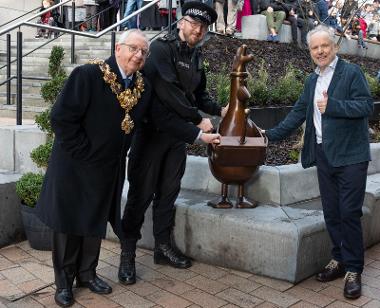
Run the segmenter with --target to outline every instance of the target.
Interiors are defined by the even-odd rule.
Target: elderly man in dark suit
[[[307,36],[307,40],[311,56],[318,68],[307,78],[303,92],[290,113],[277,127],[264,131],[270,140],[280,140],[284,138],[306,121],[304,144],[301,157],[302,165],[306,168],[316,164],[323,211],[327,229],[333,244],[332,253],[332,259],[322,272],[317,274],[317,280],[324,282],[331,281],[339,277],[345,276],[344,297],[349,298],[358,298],[361,294],[361,275],[364,264],[364,250],[361,224],[362,206],[365,192],[368,162],[370,158],[370,153],[368,129],[368,118],[373,111],[373,104],[368,85],[363,73],[357,65],[347,63],[336,56],[338,48],[334,40],[334,31],[322,24],[309,32]]]
[[[52,110],[51,121],[55,136],[53,149],[37,208],[40,219],[54,230],[53,241],[53,263],[56,287],[55,301],[58,305],[67,307],[74,303],[72,288],[74,277],[77,282],[77,287],[86,287],[97,294],[107,294],[112,292],[112,288],[95,274],[99,257],[101,238],[105,236],[107,221],[110,221],[116,234],[120,235],[121,225],[120,208],[121,194],[125,176],[125,161],[127,152],[130,146],[133,134],[142,123],[146,115],[154,112],[154,118],[169,130],[174,130],[179,134],[182,127],[186,128],[186,122],[182,125],[168,112],[150,104],[151,89],[148,81],[139,71],[144,65],[149,46],[147,38],[141,31],[134,29],[122,34],[116,46],[115,55],[105,61],[97,60],[74,69]],[[185,133],[191,136],[198,134],[198,129],[190,127]],[[210,141],[218,137],[217,134],[208,134]]]

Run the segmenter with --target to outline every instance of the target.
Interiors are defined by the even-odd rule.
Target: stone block
[[[0,152],[0,169],[8,170],[13,171],[15,168],[14,147],[15,146],[14,141],[14,130],[9,128],[6,126],[2,127],[0,127],[0,140],[1,148],[2,148]]]
[[[266,21],[266,16],[261,14],[255,15],[250,15],[242,17],[242,38],[247,39],[266,40],[269,33]],[[281,43],[288,43],[292,42],[291,30],[290,25],[285,23],[282,26],[279,33],[279,39]],[[300,33],[298,33],[299,39],[300,37]]]
[[[24,125],[21,127],[16,127],[15,132],[15,171],[22,173],[30,172],[42,172],[43,170],[37,167],[30,157],[30,152],[38,146],[46,142],[46,134],[41,131],[36,125]]]
[[[371,146],[370,150],[371,152],[371,159],[373,159],[369,162],[368,173],[369,174],[380,173],[380,143],[372,143]]]
[[[20,178],[21,174],[16,174],[12,172],[1,172],[0,175],[0,242],[0,248],[20,240],[24,239],[24,234],[19,207],[20,207],[20,201],[15,191],[15,185],[16,181]]]
[[[242,19],[242,38],[247,39],[266,40],[268,32],[266,21],[266,17],[264,15],[259,14],[255,15],[244,16]],[[378,59],[380,58],[380,44],[373,43],[369,41],[366,42],[368,49],[362,49],[358,47],[357,39],[349,39],[343,38],[340,44],[338,54],[347,54],[361,56]],[[288,43],[292,42],[290,25],[286,24],[283,24],[279,34],[279,38],[281,43]],[[300,32],[298,28],[298,39],[300,42]],[[340,36],[336,35],[335,40],[338,41]]]
[[[326,230],[321,207],[315,168],[303,169],[300,164],[272,167],[263,165],[247,185],[248,196],[260,203],[256,209],[230,209],[224,210],[214,209],[206,206],[208,200],[214,199],[220,191],[220,184],[213,177],[208,168],[207,158],[189,156],[186,170],[182,183],[182,189],[176,203],[176,211],[174,237],[177,245],[185,253],[198,261],[294,282],[302,280],[320,270],[330,260],[330,241]],[[380,173],[373,173],[368,176],[366,195],[364,203],[362,221],[364,241],[366,248],[380,241],[380,235]],[[151,250],[154,246],[152,216],[151,206],[147,211],[142,231],[142,238],[137,245]],[[127,181],[123,193],[123,206],[126,200],[128,185]],[[106,237],[117,239],[110,231]],[[371,151],[377,151],[377,146],[371,145]],[[377,163],[377,155],[372,163]],[[236,194],[234,189],[231,194]]]

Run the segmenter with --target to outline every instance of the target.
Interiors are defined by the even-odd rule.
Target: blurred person
[[[98,1],[99,0],[83,0],[83,3],[85,7],[86,11],[86,19],[88,19],[87,24],[87,31],[89,31],[96,32],[97,30],[98,17],[97,16],[93,17],[97,13],[99,4]]]
[[[286,13],[284,8],[284,4],[282,2],[274,0],[260,0],[260,6],[261,14],[265,15],[268,29],[269,33],[267,37],[267,41],[279,42],[279,38],[278,35],[281,29],[283,22],[286,17]]]
[[[299,3],[299,7],[297,10],[298,14],[297,21],[297,27],[300,28],[301,34],[301,46],[305,48],[307,48],[307,44],[306,37],[307,33],[315,27],[318,23],[318,9],[315,4],[312,0],[300,0]]]
[[[374,15],[372,21],[368,26],[368,38],[371,40],[376,41],[380,41],[380,15]]]
[[[352,16],[357,13],[358,7],[358,2],[355,0],[345,0],[341,11],[341,24],[343,28],[345,27],[347,22],[350,18]]]
[[[299,0],[284,0],[284,4],[283,6],[285,10],[286,15],[285,20],[289,21],[291,29],[292,43],[295,46],[299,45],[298,44],[298,36],[297,27],[298,23],[297,19],[298,19],[297,13],[297,8],[299,8]]]
[[[282,122],[272,129],[262,131],[272,141],[282,140],[306,121],[304,140],[301,156],[301,163],[304,168],[316,166],[323,212],[326,225],[332,244],[332,259],[324,269],[316,275],[317,281],[328,282],[344,276],[345,283],[343,293],[346,298],[353,299],[361,297],[361,275],[364,265],[364,253],[363,236],[361,224],[362,208],[365,192],[368,164],[370,160],[370,152],[368,126],[368,117],[373,113],[373,101],[367,81],[359,66],[347,62],[337,57],[338,46],[336,45],[333,29],[323,25],[319,25],[308,33],[307,38],[311,57],[318,68],[306,80],[303,91],[291,111]]]
[[[124,1],[125,5],[124,18],[128,16],[139,9],[143,6],[143,0],[126,0]],[[129,29],[138,28],[138,20],[139,16],[134,16],[121,25],[125,29]]]
[[[318,10],[319,22],[327,24],[326,23],[328,20],[329,15],[328,14],[328,2],[325,0],[313,0],[315,3]]]
[[[54,9],[41,15],[39,19],[37,21],[38,24],[45,24],[51,26],[57,26],[58,24],[59,14],[57,10],[58,9]],[[34,38],[39,38],[43,37],[46,38],[50,38],[51,34],[53,33],[52,30],[48,29],[37,28],[37,33]],[[43,0],[39,12],[41,12],[45,10],[54,5],[54,1],[48,0]]]
[[[340,15],[343,5],[343,0],[336,0],[338,1],[333,1],[331,8],[329,8],[328,12],[329,18],[328,18],[326,23],[325,24],[331,27],[340,33],[343,33],[343,29],[340,23]]]
[[[242,28],[242,19],[245,15],[246,16],[252,15],[251,2],[250,0],[244,0],[243,2],[243,6],[240,8],[239,6],[238,8],[236,26],[236,31],[241,32]]]
[[[239,0],[219,0],[215,0],[215,9],[217,13],[216,31],[219,33],[229,35],[233,35],[236,30],[236,23],[238,8],[238,4]],[[224,7],[226,2],[227,1],[227,14],[226,21],[225,23],[224,12]]]
[[[357,38],[358,42],[358,47],[364,49],[368,49],[367,45],[365,44],[364,40],[366,37],[367,29],[367,25],[364,19],[357,13],[353,18],[351,24],[351,33],[352,37]]]

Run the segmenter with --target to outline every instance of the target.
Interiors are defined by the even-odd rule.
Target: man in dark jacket
[[[216,11],[202,2],[186,2],[182,8],[184,17],[179,22],[179,31],[177,35],[169,36],[154,41],[151,46],[151,53],[144,68],[145,73],[150,79],[154,88],[153,99],[153,105],[161,103],[168,109],[173,111],[197,130],[197,134],[189,134],[187,140],[180,135],[176,138],[158,129],[151,125],[147,125],[138,130],[129,156],[128,171],[128,177],[129,185],[128,198],[122,222],[125,238],[121,240],[122,251],[119,272],[119,281],[125,284],[132,284],[136,282],[135,259],[136,242],[141,238],[141,229],[147,209],[153,199],[153,229],[155,241],[154,262],[160,264],[167,264],[179,268],[187,268],[191,266],[191,260],[173,247],[171,241],[171,232],[174,225],[175,212],[174,203],[180,190],[180,182],[185,170],[186,158],[186,145],[184,141],[192,141],[198,138],[204,139],[205,133],[213,129],[210,119],[204,117],[199,113],[199,109],[209,114],[221,115],[222,109],[217,103],[211,100],[206,90],[206,79],[199,47],[207,31],[208,26],[216,21]]]
[[[142,124],[146,115],[154,112],[154,118],[169,130],[181,131],[181,127],[186,126],[186,121],[182,126],[167,112],[157,112],[159,105],[150,106],[151,88],[148,82],[139,71],[144,64],[148,51],[148,40],[140,30],[131,30],[122,34],[116,46],[115,55],[104,61],[98,61],[75,68],[68,80],[52,110],[51,121],[55,136],[53,149],[37,208],[41,220],[54,230],[53,243],[53,263],[56,287],[55,301],[58,305],[69,306],[73,304],[72,284],[75,277],[79,287],[87,287],[95,293],[106,294],[112,291],[111,287],[96,275],[101,239],[106,233],[107,221],[110,221],[116,234],[120,236],[121,224],[120,203],[126,168],[125,159],[134,133]],[[195,135],[199,132],[195,128],[191,134]]]
[[[53,243],[53,262],[56,287],[55,301],[58,305],[68,306],[73,304],[72,284],[76,276],[78,286],[88,287],[94,293],[105,294],[112,292],[111,287],[97,276],[95,270],[98,262],[101,240],[105,236],[108,219],[116,226],[118,214],[120,218],[120,199],[125,170],[125,159],[131,140],[133,126],[139,126],[142,118],[149,106],[150,90],[149,85],[138,71],[143,66],[148,49],[148,41],[141,32],[126,32],[121,37],[119,42],[116,46],[115,55],[104,62],[83,65],[74,69],[52,109],[51,121],[55,136],[54,145],[37,208],[41,220],[54,230]],[[131,85],[126,88],[122,80],[130,80]],[[122,95],[131,99],[132,103],[124,101]],[[136,89],[137,94],[130,93],[132,89]]]
[[[370,158],[370,153],[368,129],[368,118],[373,111],[373,102],[366,79],[358,66],[339,59],[336,55],[338,49],[334,39],[334,30],[321,24],[308,33],[307,39],[311,56],[318,68],[307,78],[303,92],[290,113],[279,125],[265,132],[269,140],[280,140],[284,138],[306,121],[304,141],[301,157],[302,165],[306,168],[316,165],[322,204],[327,230],[332,241],[332,259],[322,272],[317,274],[317,280],[324,282],[330,281],[345,275],[344,297],[353,299],[361,296],[361,275],[364,264],[364,251],[361,225],[362,207],[365,192],[368,162]]]

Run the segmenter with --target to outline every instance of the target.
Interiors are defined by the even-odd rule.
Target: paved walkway
[[[159,266],[152,263],[152,251],[137,249],[137,268],[138,282],[132,286],[124,286],[118,283],[117,277],[120,249],[118,243],[110,241],[103,241],[98,270],[98,274],[107,280],[113,288],[113,293],[103,296],[92,293],[86,289],[74,289],[76,302],[74,307],[108,308],[121,307],[169,307],[173,308],[190,307],[223,307],[227,308],[238,307],[257,307],[261,308],[280,307],[308,308],[317,307],[329,307],[333,308],[348,307],[380,308],[380,243],[366,251],[366,266],[363,275],[363,296],[357,300],[347,300],[342,296],[343,281],[340,279],[330,283],[320,283],[316,281],[312,277],[296,285],[285,282],[251,274],[208,265],[196,262],[190,269],[176,269],[166,266]],[[27,241],[0,249],[0,308],[7,307],[23,307],[27,308],[42,307],[55,307],[54,298],[53,272],[50,252],[44,252],[31,249]]]

